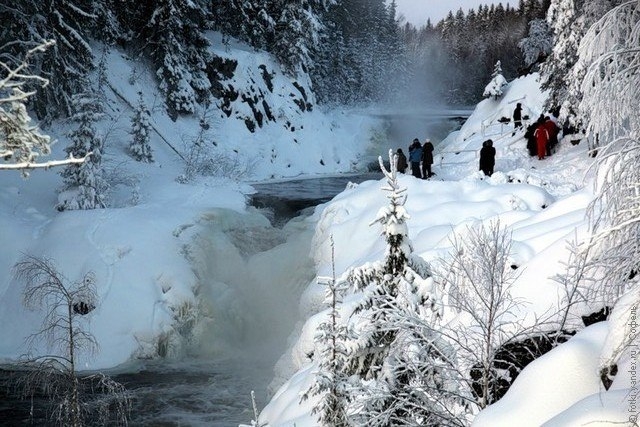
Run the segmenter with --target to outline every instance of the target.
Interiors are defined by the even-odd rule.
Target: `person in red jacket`
[[[534,133],[535,139],[536,137],[538,159],[540,160],[544,159],[547,151],[547,147],[549,140],[549,133],[546,128],[545,123],[544,117],[540,117],[537,123],[537,127]]]
[[[557,138],[559,130],[560,130],[556,123],[552,120],[550,116],[546,116],[544,126],[548,133],[549,138],[546,151],[547,156],[551,156],[552,152],[555,151],[555,147],[558,142],[558,138]]]

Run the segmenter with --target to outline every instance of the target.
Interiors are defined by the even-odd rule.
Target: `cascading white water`
[[[259,359],[271,358],[275,360],[285,349],[286,339],[293,329],[298,318],[298,304],[301,293],[314,277],[314,266],[309,257],[314,224],[303,218],[293,219],[281,229],[272,227],[267,219],[255,210],[251,209],[245,214],[222,209],[217,209],[207,214],[203,229],[195,241],[199,254],[195,267],[200,283],[198,297],[212,318],[206,331],[201,331],[199,349],[202,355],[220,356],[225,355],[235,356],[239,352],[248,357],[254,352]]]
[[[314,266],[309,256],[315,224],[306,217],[294,218],[282,228],[272,227],[268,220],[251,207],[246,214],[224,209],[215,209],[204,215],[198,233],[188,251],[200,283],[197,292],[200,316],[191,335],[193,339],[187,352],[190,357],[176,361],[157,361],[145,364],[140,373],[121,377],[133,393],[136,403],[132,415],[132,424],[155,425],[232,426],[252,420],[250,392],[255,389],[258,404],[261,408],[268,399],[267,388],[273,377],[273,369],[278,358],[286,350],[287,340],[299,318],[298,305],[301,294],[315,275]]]

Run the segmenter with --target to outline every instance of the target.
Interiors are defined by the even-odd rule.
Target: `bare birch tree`
[[[78,372],[76,362],[78,352],[94,353],[97,349],[97,341],[84,327],[82,317],[88,315],[97,305],[97,296],[94,273],[86,273],[80,281],[70,283],[54,266],[50,260],[29,256],[14,266],[15,278],[25,283],[24,304],[28,309],[44,311],[42,327],[28,338],[29,348],[44,340],[52,353],[40,356],[27,355],[25,363],[28,373],[23,384],[26,396],[41,392],[48,396],[52,404],[51,419],[59,425],[76,427],[87,425],[91,416],[91,423],[127,425],[130,404],[128,394],[122,385],[103,374],[81,376]]]
[[[453,249],[449,257],[440,259],[439,279],[449,294],[449,305],[460,315],[461,321],[453,326],[442,329],[442,334],[452,341],[457,350],[459,369],[464,380],[473,390],[472,383],[477,383],[478,407],[482,409],[495,401],[494,388],[499,375],[494,365],[498,348],[523,333],[524,329],[517,318],[517,310],[520,303],[510,295],[510,289],[516,277],[515,273],[510,266],[509,259],[511,244],[511,235],[496,221],[487,226],[481,225],[467,228],[463,236],[454,236],[451,241]],[[472,369],[476,378],[470,376]]]

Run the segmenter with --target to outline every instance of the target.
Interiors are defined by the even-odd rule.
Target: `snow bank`
[[[492,426],[540,426],[556,414],[568,408],[571,404],[600,391],[601,384],[598,372],[599,355],[608,329],[606,322],[601,322],[583,330],[567,342],[534,361],[523,370],[503,398],[480,413],[471,425],[475,427]]]

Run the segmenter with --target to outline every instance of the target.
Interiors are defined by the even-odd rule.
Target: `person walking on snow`
[[[496,151],[493,145],[493,141],[490,139],[483,142],[483,146],[480,152],[479,170],[483,171],[486,176],[490,176],[493,174],[495,163],[495,157]]]
[[[516,107],[513,113],[514,128],[514,132],[517,129],[522,127],[522,108],[521,103],[517,103]]]
[[[538,124],[534,134],[537,144],[537,152],[539,160],[543,160],[547,151],[547,146],[549,142],[549,133],[546,128],[545,123],[544,117],[538,118]]]
[[[434,175],[431,170],[431,166],[433,163],[433,155],[434,147],[430,140],[431,139],[427,139],[422,147],[422,179],[427,179]]]
[[[396,168],[398,172],[405,173],[408,166],[407,159],[401,148],[397,148],[397,159]]]
[[[413,142],[409,148],[409,160],[411,165],[412,175],[417,178],[421,178],[421,174],[420,163],[422,156],[422,148],[418,138],[414,138]]]

